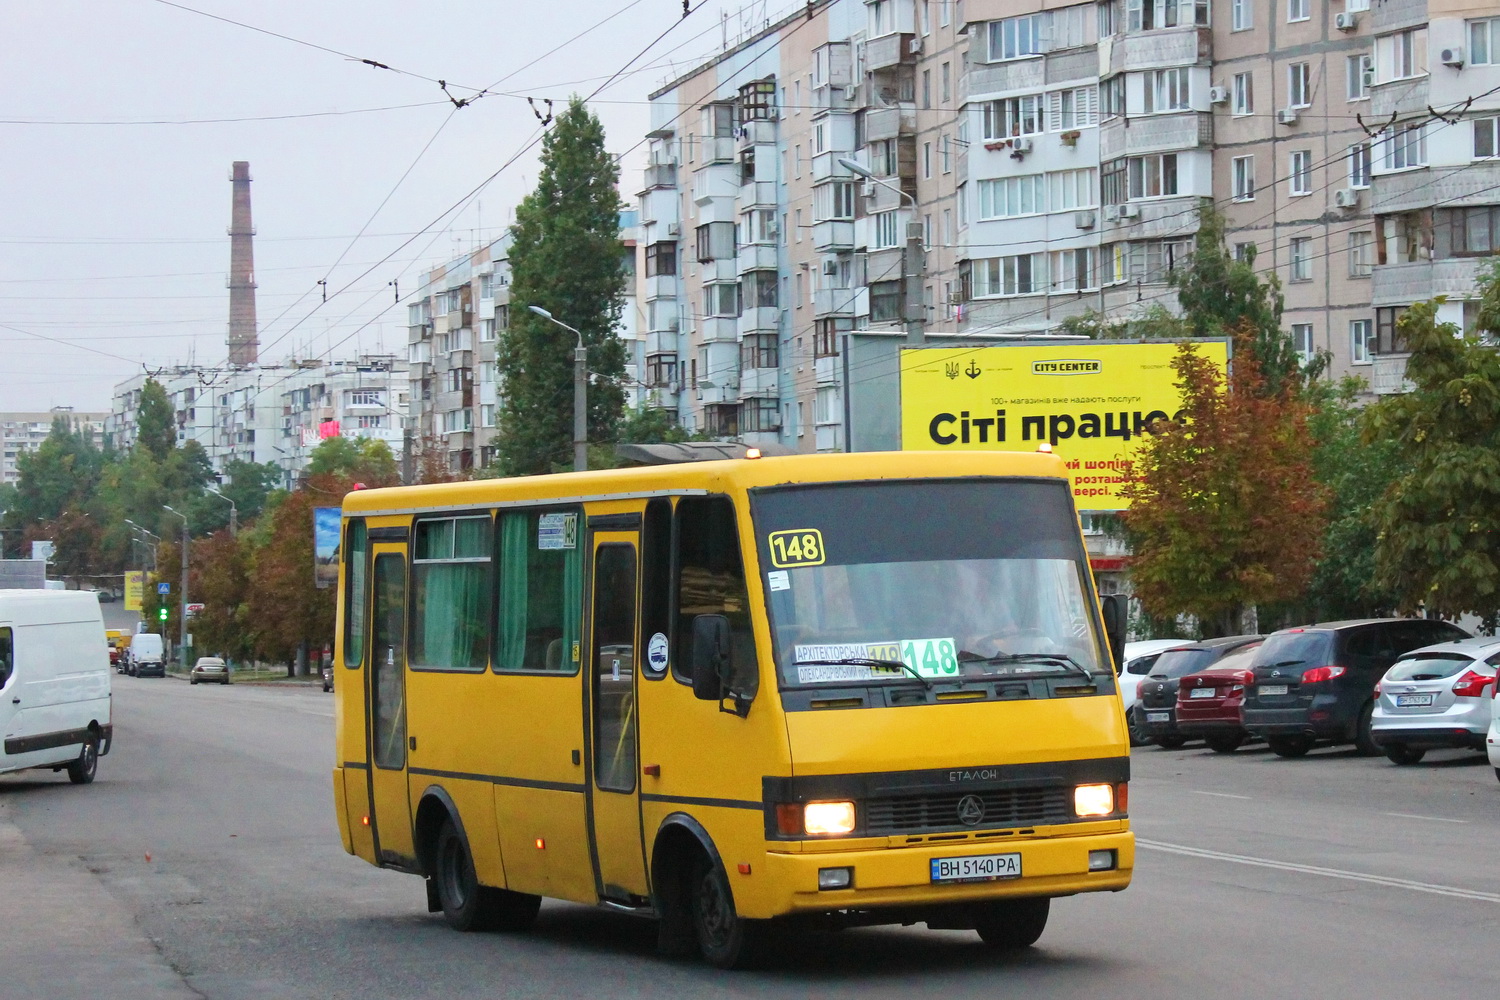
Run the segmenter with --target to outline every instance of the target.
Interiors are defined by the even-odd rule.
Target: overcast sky
[[[684,20],[680,0],[357,0],[183,0],[183,6],[406,71],[402,75],[154,0],[10,0],[0,82],[0,411],[41,410],[57,405],[107,411],[112,385],[147,366],[189,361],[212,365],[225,361],[231,161],[251,162],[261,360],[352,354],[358,349],[404,351],[404,306],[394,307],[393,279],[408,297],[421,271],[499,234],[537,174],[536,149],[520,155],[467,208],[424,233],[366,276],[361,275],[480,184],[535,137],[539,123],[523,97],[492,95],[456,111],[433,80],[444,79],[458,98],[483,88],[563,102],[574,91],[587,95],[664,32],[668,33],[594,100],[612,152],[626,155],[623,189],[629,202],[638,188],[648,92],[716,52],[725,32],[720,13],[729,11],[728,34],[801,5],[795,0],[705,0]],[[317,280],[326,278],[329,300],[323,305]]]

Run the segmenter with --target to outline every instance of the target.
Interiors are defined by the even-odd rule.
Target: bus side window
[[[653,661],[667,653],[656,636],[671,636],[670,608],[672,508],[667,498],[654,498],[647,503],[644,520],[641,549],[642,555],[641,612],[643,649],[639,658],[644,678],[656,680],[665,676],[666,664]]]
[[[692,620],[699,614],[719,614],[729,618],[734,672],[729,685],[732,691],[746,699],[754,698],[759,678],[748,596],[733,503],[728,497],[683,497],[676,506],[676,568],[673,591],[675,603],[675,628],[672,651],[672,673],[678,680],[691,684],[692,640]]]
[[[498,598],[495,609],[495,648],[493,668],[496,672],[539,672],[563,675],[576,673],[581,663],[580,634],[583,587],[583,554],[578,529],[580,515],[576,510],[558,511],[507,511],[500,516],[498,535]]]
[[[343,649],[345,666],[355,670],[361,666],[367,629],[368,565],[367,531],[365,521],[361,518],[349,520],[345,550],[347,560],[346,571],[345,632]]]

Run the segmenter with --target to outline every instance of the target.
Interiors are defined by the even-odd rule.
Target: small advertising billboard
[[[1034,451],[1044,441],[1064,460],[1071,474],[1075,504],[1081,510],[1114,511],[1129,506],[1118,490],[1138,443],[1153,420],[1173,418],[1182,405],[1172,363],[1178,344],[1091,341],[1036,345],[908,349],[901,352],[901,433],[903,450],[989,450]],[[1193,346],[1223,372],[1227,371],[1228,341],[1199,339]]]
[[[124,576],[124,610],[138,612],[142,610],[145,581],[145,571],[127,571]]]
[[[315,584],[319,589],[337,585],[340,535],[340,507],[320,507],[313,510],[314,550],[314,570]]]

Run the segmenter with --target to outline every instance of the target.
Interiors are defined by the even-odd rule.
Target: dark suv
[[[1377,619],[1326,623],[1278,631],[1266,639],[1252,662],[1254,681],[1244,700],[1244,729],[1265,738],[1273,752],[1282,757],[1302,756],[1320,739],[1336,743],[1354,742],[1361,754],[1374,755],[1380,752],[1370,733],[1375,685],[1401,653],[1436,643],[1468,638],[1468,634],[1450,623],[1423,619]]]

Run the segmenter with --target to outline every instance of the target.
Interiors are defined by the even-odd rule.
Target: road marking
[[[1223,861],[1302,874],[1315,875],[1451,897],[1500,904],[1500,894],[1345,870],[1298,864],[1257,857],[1233,854],[1162,842],[1156,842],[1137,838],[1136,845],[1141,848],[1207,860]]]
[[[1200,795],[1218,797],[1241,800],[1251,800],[1250,796],[1227,793],[1196,790],[1189,790],[1191,793]]]
[[[1382,814],[1387,816],[1399,818],[1406,818],[1425,821],[1442,822],[1460,824],[1466,824],[1470,821],[1449,818],[1410,814],[1388,812]]]

